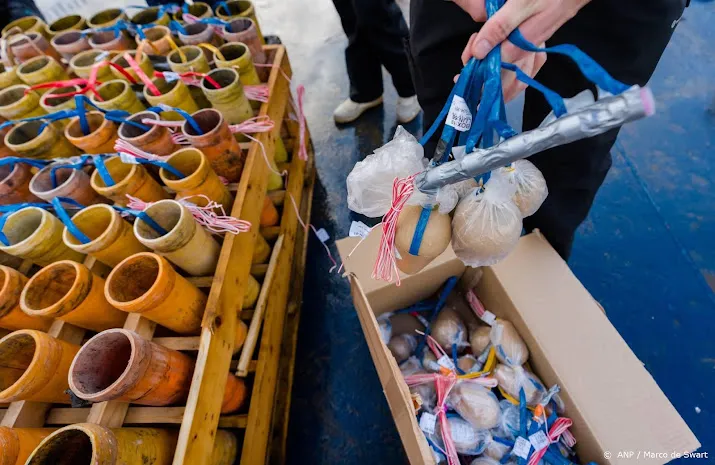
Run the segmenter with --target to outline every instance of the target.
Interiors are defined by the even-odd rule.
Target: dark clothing
[[[613,76],[624,83],[645,85],[655,68],[685,7],[685,0],[593,0],[553,35],[546,46],[564,43],[574,44],[597,61]],[[549,191],[548,197],[537,213],[523,221],[527,232],[538,227],[563,258],[568,260],[576,229],[586,217],[595,197],[612,163],[610,152],[618,133],[617,129],[604,134],[541,152],[528,158],[543,172]],[[468,14],[451,2],[430,0],[411,0],[411,54],[416,89],[424,114],[424,124],[427,129],[438,115],[453,86],[453,77],[462,69],[461,54],[471,35],[479,30],[480,24],[475,23]],[[571,97],[586,89],[594,89],[569,58],[550,53],[546,63],[536,76],[537,80],[565,97]],[[540,92],[528,88],[526,92],[523,119],[523,131],[531,130],[538,126],[551,109]],[[433,154],[439,132],[426,147],[426,154]]]
[[[383,94],[382,64],[392,76],[393,82],[398,94],[402,97],[408,97],[416,95],[410,73],[405,45],[409,35],[406,23],[398,6],[394,0],[332,0],[339,14],[344,31],[348,39],[348,44],[345,54],[350,86],[350,96],[353,101],[363,103],[377,99]]]

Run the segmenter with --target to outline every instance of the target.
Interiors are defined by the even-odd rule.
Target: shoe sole
[[[363,110],[356,115],[355,117],[346,119],[338,118],[334,116],[334,121],[339,124],[345,124],[353,122],[360,118],[364,113],[371,109],[379,106],[383,104],[383,99],[381,96],[379,99],[372,102],[367,103]]]
[[[405,124],[410,122],[417,118],[422,110],[420,109],[418,109],[418,111],[408,119],[402,119],[398,116],[397,120],[399,124],[400,123]]]

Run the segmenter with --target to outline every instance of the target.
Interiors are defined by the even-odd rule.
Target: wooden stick
[[[236,373],[237,377],[246,377],[249,372],[248,367],[257,343],[260,330],[263,320],[265,310],[280,252],[282,247],[284,236],[280,235],[272,250],[268,268],[249,327],[246,339],[242,348]]]

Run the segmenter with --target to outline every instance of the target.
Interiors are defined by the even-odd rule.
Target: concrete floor
[[[715,192],[710,188],[715,170],[715,18],[714,4],[693,2],[679,25],[651,83],[658,103],[658,115],[625,128],[614,151],[614,165],[576,242],[570,266],[608,313],[609,317],[711,454],[715,454],[715,338],[715,298],[706,281],[715,288]],[[356,316],[345,279],[327,272],[331,265],[317,240],[311,240],[307,267],[304,304],[299,339],[288,452],[290,464],[393,464],[405,462],[404,455]],[[348,85],[343,57],[346,40],[331,0],[254,0],[264,32],[279,35],[288,50],[295,74],[294,82],[306,85],[305,107],[316,150],[318,175],[312,223],[327,229],[333,239],[346,236],[352,217],[346,205],[345,178],[357,161],[390,139],[396,127],[394,91],[386,74],[385,107],[372,111],[354,126],[336,128],[330,116],[335,106],[347,96]],[[85,0],[37,1],[50,20],[68,10],[90,13],[100,9],[98,2]],[[129,0],[103,0],[101,8],[116,4],[141,3]],[[406,128],[417,135],[422,124],[418,119]]]

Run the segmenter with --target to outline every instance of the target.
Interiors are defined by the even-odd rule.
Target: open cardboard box
[[[578,442],[576,448],[582,463],[616,464],[637,463],[663,464],[700,447],[698,440],[591,296],[541,234],[536,232],[521,238],[518,246],[506,259],[494,266],[482,268],[484,274],[474,290],[487,309],[514,324],[530,350],[530,364],[537,375],[548,385],[559,384],[567,415],[573,421],[572,431]],[[347,256],[359,241],[354,236],[337,241],[337,245],[349,276],[354,303],[387,400],[411,465],[434,464],[433,456],[415,417],[410,394],[395,360],[381,339],[376,317],[383,313],[403,308],[433,295],[450,276],[462,276],[466,269],[450,248],[419,273],[410,276],[401,274],[401,286],[370,279],[380,240],[380,230],[376,227],[353,256]]]

